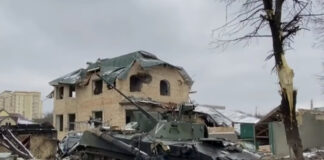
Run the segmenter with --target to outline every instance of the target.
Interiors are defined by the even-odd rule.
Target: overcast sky
[[[131,0],[127,1],[113,0],[108,1],[100,0],[82,0],[24,1],[2,0],[0,4],[0,91],[7,90],[18,90],[41,91],[44,102],[44,112],[50,112],[53,108],[53,100],[46,100],[45,96],[53,89],[48,82],[58,77],[81,67],[86,67],[86,61],[94,61],[98,58],[109,58],[139,50],[144,50],[155,54],[161,59],[176,65],[183,66],[195,81],[192,90],[199,91],[190,98],[202,104],[224,105],[229,108],[254,113],[257,106],[258,112],[265,113],[280,104],[279,88],[276,74],[271,72],[273,65],[273,60],[265,61],[271,48],[271,43],[267,40],[259,40],[247,47],[237,46],[232,46],[223,51],[219,49],[215,49],[209,44],[212,40],[211,31],[225,23],[225,14],[224,5],[215,0]],[[305,32],[299,34],[294,45],[294,49],[287,52],[287,58],[295,73],[295,86],[298,90],[297,107],[309,108],[311,98],[316,106],[324,106],[323,96],[321,92],[320,83],[317,77],[322,71],[323,51],[313,47],[313,32]]]

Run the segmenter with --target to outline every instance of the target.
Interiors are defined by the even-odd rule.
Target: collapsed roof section
[[[89,63],[89,66],[85,69],[79,69],[75,71],[54,80],[49,83],[50,85],[55,86],[62,84],[71,85],[78,84],[82,82],[87,77],[87,73],[95,71],[98,71],[98,74],[107,82],[112,85],[116,79],[125,79],[127,76],[132,66],[137,61],[143,69],[147,69],[152,68],[158,66],[167,66],[176,69],[180,74],[183,78],[186,84],[190,86],[194,83],[185,70],[181,67],[175,66],[163,61],[159,59],[154,55],[148,52],[144,51],[137,51],[132,53],[121,56],[113,58],[102,59],[98,59],[95,63]]]
[[[210,115],[218,125],[223,126],[232,126],[232,123],[249,123],[254,124],[258,122],[259,120],[259,119],[255,117],[239,111],[233,111],[225,109],[220,109],[216,107],[208,106],[199,106],[199,105],[195,108],[195,112],[198,112]]]

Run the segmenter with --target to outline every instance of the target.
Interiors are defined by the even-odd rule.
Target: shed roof
[[[176,69],[180,74],[183,78],[186,83],[191,86],[194,83],[190,77],[182,67],[172,65],[157,58],[154,54],[144,51],[137,51],[131,53],[113,58],[99,59],[94,63],[89,63],[89,66],[85,69],[82,68],[65,75],[54,80],[49,83],[50,85],[55,86],[62,84],[66,84],[68,85],[80,83],[86,76],[87,73],[93,71],[99,71],[99,75],[107,82],[111,85],[117,79],[125,79],[132,66],[137,61],[143,69],[151,68],[157,66],[167,66]]]
[[[209,115],[215,120],[218,125],[223,125],[232,126],[232,123],[256,123],[260,120],[258,118],[242,112],[238,111],[234,111],[227,109],[220,109],[217,107],[203,106],[199,106],[199,105],[195,108],[195,112],[199,112],[204,113]]]
[[[280,106],[276,106],[278,107],[273,108],[271,111],[261,118],[259,122],[258,121],[257,125],[262,124],[263,124],[275,121],[281,121],[280,112]]]

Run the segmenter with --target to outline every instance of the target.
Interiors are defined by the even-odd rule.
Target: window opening
[[[93,93],[94,95],[98,95],[102,93],[103,83],[103,81],[101,80],[94,80],[93,83]]]
[[[130,77],[130,92],[140,92],[142,87],[142,83],[139,77],[138,77],[134,75]]]
[[[63,99],[64,93],[64,88],[62,85],[61,87],[57,87],[56,92],[56,98],[59,99]]]
[[[76,86],[72,85],[69,87],[69,97],[75,98],[76,96],[76,92],[75,87]]]
[[[103,111],[94,111],[92,112],[92,116],[93,120],[92,118],[95,127],[97,127],[102,124],[103,119],[102,112]]]
[[[56,115],[56,127],[59,131],[63,131],[63,115]]]
[[[161,80],[160,83],[160,95],[167,96],[171,95],[170,94],[170,85],[168,81],[166,80]]]
[[[68,127],[69,131],[74,130],[75,130],[75,116],[76,118],[75,114],[69,114],[68,117],[68,123],[69,129]]]

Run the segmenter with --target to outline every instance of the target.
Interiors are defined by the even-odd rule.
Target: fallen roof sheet
[[[183,78],[186,83],[191,86],[194,83],[190,77],[183,68],[176,66],[170,64],[159,59],[154,55],[148,52],[144,51],[138,51],[131,53],[113,58],[99,59],[94,63],[89,63],[89,66],[85,69],[79,69],[66,75],[56,79],[48,83],[53,86],[56,86],[60,84],[65,84],[69,85],[76,84],[80,83],[85,77],[86,73],[89,72],[99,70],[99,74],[104,80],[110,84],[114,84],[114,82],[117,78],[120,79],[125,79],[132,66],[137,61],[143,69],[151,68],[157,66],[168,66],[177,69],[177,70]]]

